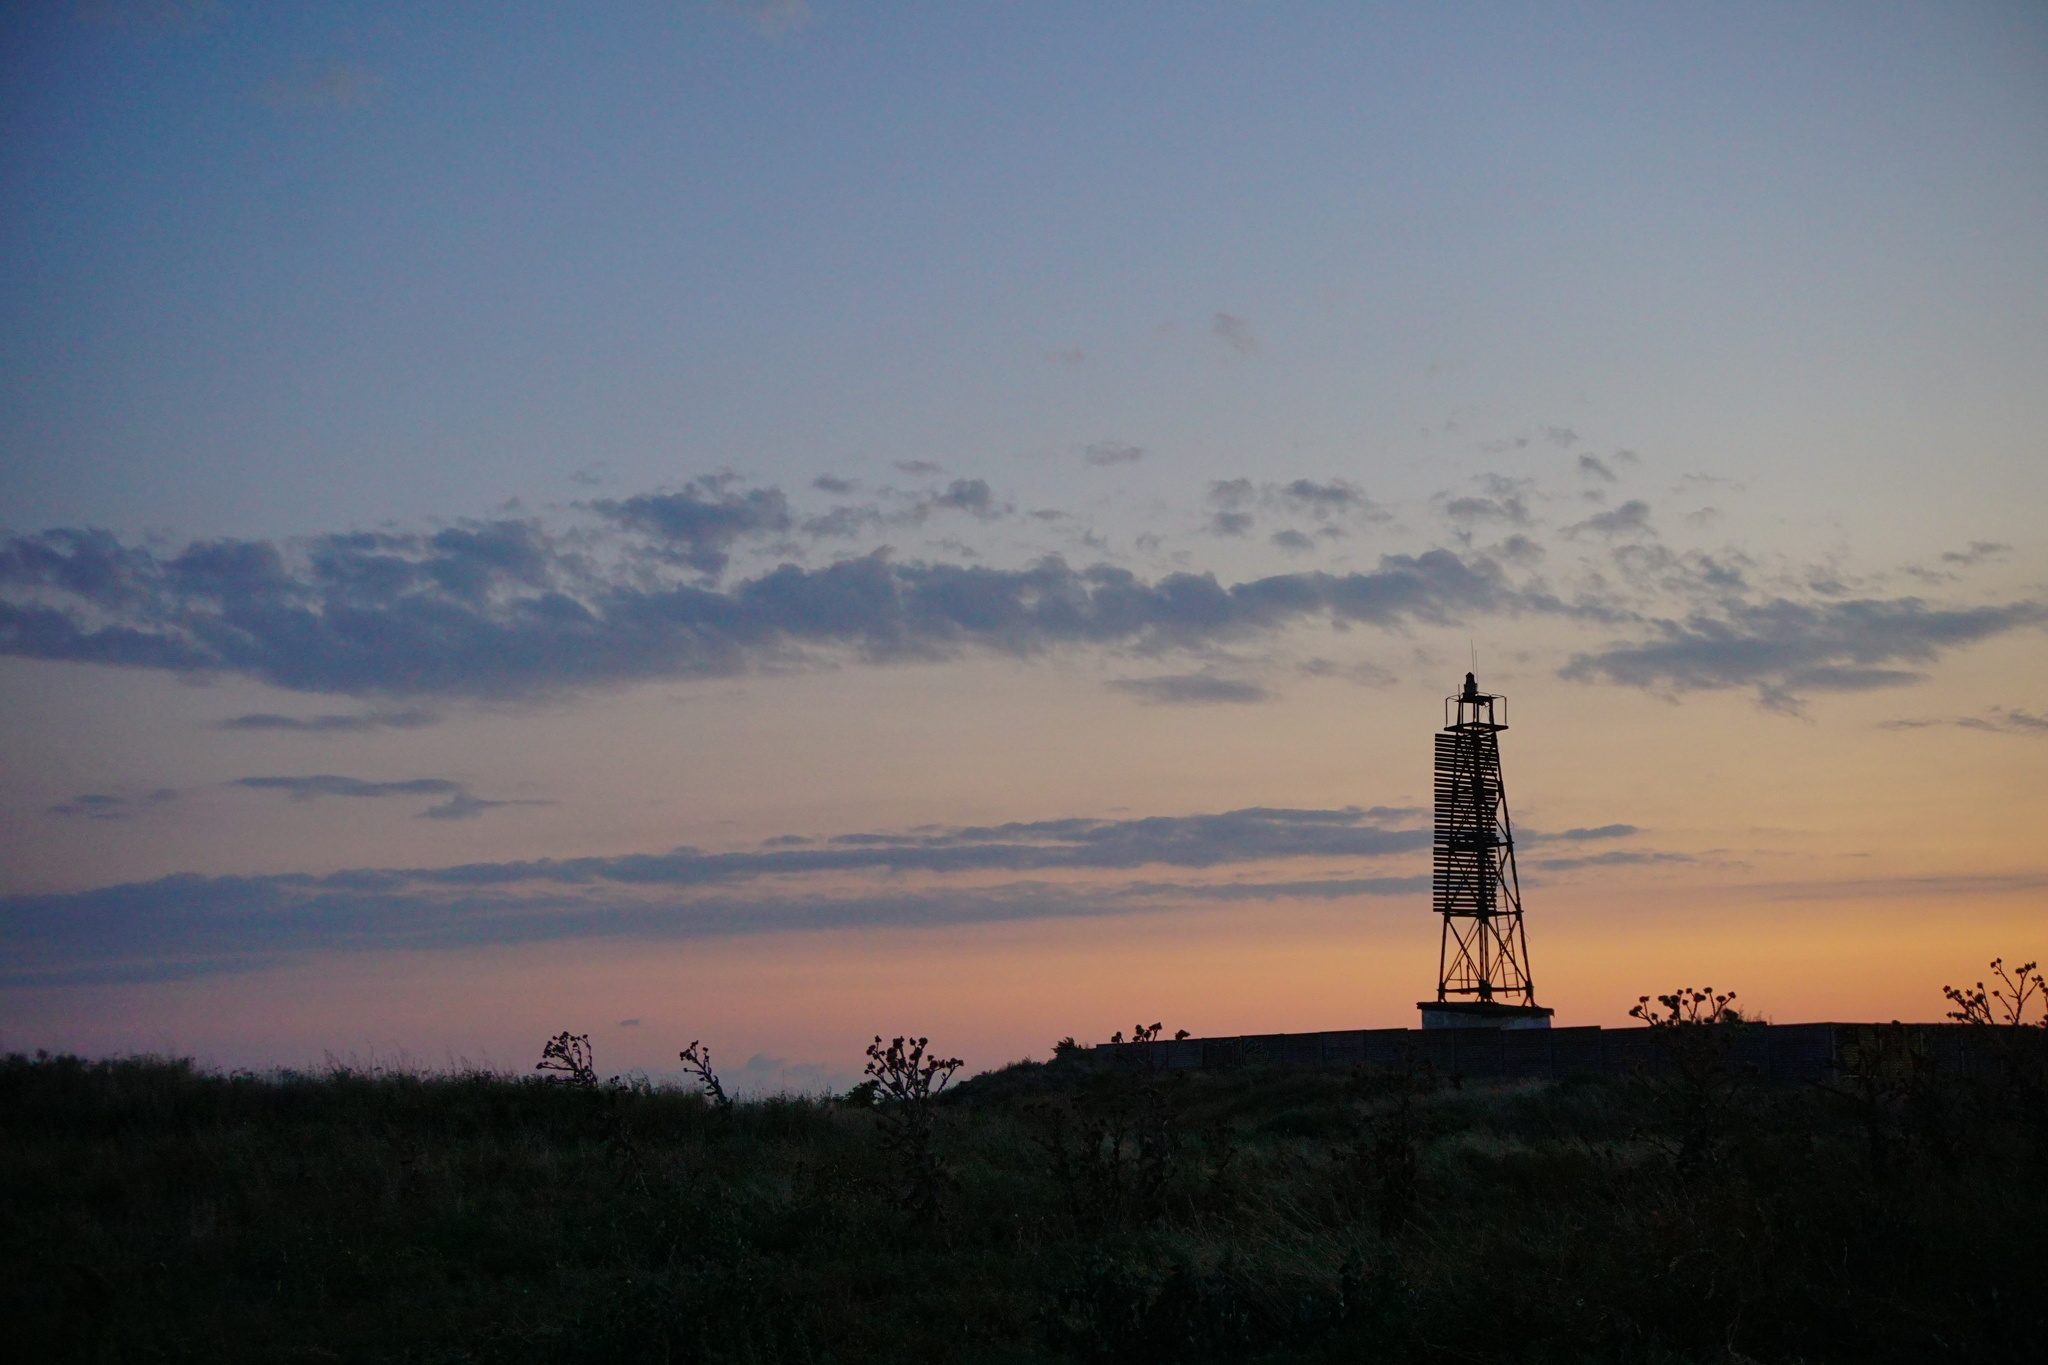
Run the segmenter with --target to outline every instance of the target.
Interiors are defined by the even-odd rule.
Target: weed
[[[2042,1018],[2032,1021],[2031,1027],[2048,1028],[2048,981],[2036,970],[2037,962],[2028,961],[2009,973],[2001,958],[1992,960],[1989,967],[2002,985],[1987,992],[1982,980],[1971,989],[1943,986],[1943,996],[1960,1008],[1949,1012],[1948,1017],[1960,1023],[1982,1026],[2029,1027],[2028,1013],[2030,1003],[2042,1005]]]
[[[896,1037],[885,1048],[877,1035],[867,1050],[868,1061],[863,1072],[874,1085],[873,1096],[884,1146],[898,1159],[902,1177],[897,1196],[898,1205],[926,1224],[936,1221],[949,1173],[939,1154],[935,1139],[937,1116],[935,1102],[963,1063],[960,1059],[928,1056],[928,1039]]]
[[[728,1113],[732,1107],[732,1101],[725,1092],[720,1079],[712,1065],[710,1050],[698,1040],[694,1041],[678,1055],[686,1071],[695,1078],[716,1109]]]
[[[576,1035],[565,1031],[545,1042],[541,1059],[536,1065],[535,1070],[552,1073],[546,1079],[582,1090],[594,1090],[600,1085],[593,1063],[593,1055],[588,1035]]]
[[[1949,1018],[1982,1030],[1990,1043],[1991,1059],[1998,1072],[1985,1097],[1988,1106],[2022,1128],[2040,1157],[2048,1160],[2048,984],[2032,960],[2008,972],[2001,957],[1989,965],[2000,985],[1987,991],[1984,981],[1967,990],[1945,985],[1942,994],[1958,1008],[1949,1012]],[[2030,1019],[2030,1011],[2038,1008],[2039,1016]]]
[[[1744,1077],[1733,1060],[1736,1032],[1745,1022],[1733,1003],[1736,993],[1717,994],[1712,987],[1683,988],[1655,998],[1661,1010],[1652,1007],[1650,996],[1642,996],[1629,1014],[1647,1024],[1657,1064],[1644,1070],[1637,1080],[1655,1097],[1676,1137],[1675,1160],[1681,1172],[1695,1173],[1718,1159]]]

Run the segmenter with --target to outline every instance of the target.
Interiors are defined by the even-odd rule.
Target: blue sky
[[[1742,902],[1812,878],[1854,917],[1880,882],[1980,875],[1988,927],[1939,935],[1966,971],[2010,918],[2039,912],[2035,863],[1911,802],[2011,804],[2041,763],[2042,510],[2048,499],[2048,19],[2037,5],[943,5],[741,4],[260,6],[221,0],[97,0],[0,14],[0,568],[0,761],[10,904],[6,1037],[129,1046],[154,1027],[237,1059],[262,1054],[233,1008],[178,995],[122,996],[126,1032],[86,1028],[108,1006],[50,981],[180,978],[282,981],[365,943],[292,934],[290,962],[204,934],[162,955],[155,878],[188,874],[208,907],[251,876],[287,919],[320,877],[370,868],[416,888],[434,868],[658,855],[765,856],[770,844],[1044,824],[1408,807],[1427,784],[1407,756],[1475,650],[1547,727],[1527,762],[1535,830],[1627,828],[1607,857],[1551,857],[1593,926],[1652,892]],[[772,923],[792,962],[846,961],[844,924],[947,925],[954,974],[995,970],[985,923],[1184,916],[1193,941],[1236,944],[1239,867],[1303,916],[1272,943],[1382,942],[1325,915],[1338,884],[1378,904],[1413,878],[1395,839],[1385,850],[1239,848],[1201,875],[1046,888],[945,881],[900,887],[760,885],[758,902],[606,904],[619,922]],[[492,976],[434,897],[350,909],[386,926],[418,914],[444,974]],[[1689,754],[1701,779],[1668,809],[1638,786],[1641,752]],[[117,903],[97,944],[43,930],[56,896]],[[1859,1008],[1897,1012],[1927,942],[1908,934]],[[1085,1025],[998,1012],[976,1037],[995,1053]],[[828,1070],[844,1020],[756,1040]],[[432,1052],[453,1025],[401,1001],[389,1037]],[[1585,968],[1585,1013],[1641,993]],[[1314,997],[1269,980],[1244,995],[1246,1019],[1278,1001]],[[1889,805],[1867,794],[1867,772],[1910,773]],[[297,1047],[328,1046],[336,1022],[310,1014]],[[1826,862],[1893,857],[1882,877]],[[505,1038],[560,1025],[507,1015]],[[374,951],[427,951],[397,928]]]

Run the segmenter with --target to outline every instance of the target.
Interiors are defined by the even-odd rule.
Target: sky
[[[1503,748],[1538,998],[1565,1024],[1621,1025],[1639,995],[1709,983],[1774,1020],[1941,1018],[1941,986],[2048,953],[2048,441],[2048,13],[2035,3],[1610,5],[616,3],[267,6],[230,0],[53,0],[0,8],[0,782],[0,1048],[188,1054],[217,1067],[529,1065],[554,1032],[590,1033],[601,1069],[665,1074],[701,1038],[742,1090],[843,1087],[872,1035],[920,1034],[979,1069],[1155,1020],[1202,1035],[1410,1025],[1436,978],[1427,890],[1431,736],[1467,668],[1509,701]]]

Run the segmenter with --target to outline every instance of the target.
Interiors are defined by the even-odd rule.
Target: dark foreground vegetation
[[[1014,1361],[1867,1362],[2038,1358],[2048,1326],[2048,1117],[2039,1030],[2009,1027],[2005,1063],[1978,1077],[1944,1076],[1883,1030],[1836,1083],[1799,1089],[1761,1087],[1724,1063],[1732,1009],[1677,998],[1656,1020],[1670,1065],[1630,1080],[1463,1085],[1413,1064],[1361,1074],[1248,1065],[1221,1073],[1167,1073],[1071,1047],[943,1090],[948,1065],[910,1040],[872,1050],[871,1081],[844,1098],[734,1101],[692,1090],[598,1083],[582,1039],[555,1039],[549,1078],[361,1073],[224,1077],[169,1061],[10,1056],[0,1063],[0,1296],[14,1358],[59,1361],[777,1362]]]

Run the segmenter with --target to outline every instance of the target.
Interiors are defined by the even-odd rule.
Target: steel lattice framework
[[[1443,917],[1437,1001],[1458,999],[1535,1008],[1535,998],[1526,944],[1511,824],[1500,767],[1498,733],[1504,729],[1505,698],[1479,692],[1473,675],[1467,673],[1462,693],[1446,699],[1446,727],[1435,736],[1435,818],[1433,907]]]

